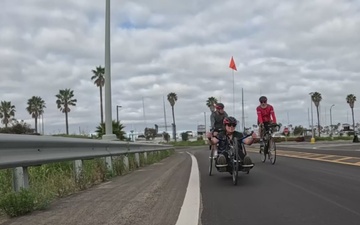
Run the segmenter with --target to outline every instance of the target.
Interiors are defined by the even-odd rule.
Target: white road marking
[[[200,181],[198,164],[196,159],[195,156],[188,152],[187,153],[191,156],[192,162],[191,171],[188,184],[187,190],[185,196],[185,197],[176,225],[197,225],[199,224],[200,202]]]

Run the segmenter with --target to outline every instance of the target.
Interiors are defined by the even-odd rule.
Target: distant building
[[[198,136],[203,135],[206,133],[206,129],[205,125],[198,125],[197,128],[197,134]]]

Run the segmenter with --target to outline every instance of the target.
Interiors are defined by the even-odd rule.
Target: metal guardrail
[[[9,134],[0,134],[0,169],[15,168],[14,173],[14,187],[16,191],[21,187],[28,187],[28,180],[27,167],[56,162],[75,160],[75,168],[78,174],[81,172],[82,166],[82,160],[101,157],[105,157],[107,166],[109,170],[112,170],[112,156],[117,156],[129,153],[135,153],[138,161],[139,159],[139,153],[144,153],[158,151],[174,149],[174,147],[169,145],[165,145],[145,143],[137,143],[118,141],[109,141],[89,139],[73,138],[49,136],[17,135]]]

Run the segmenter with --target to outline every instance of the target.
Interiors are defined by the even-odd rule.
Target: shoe
[[[243,163],[245,165],[249,165],[253,164],[251,159],[247,154],[244,158]]]
[[[219,154],[218,158],[217,159],[217,164],[220,165],[226,165],[226,159],[224,155],[223,154]]]

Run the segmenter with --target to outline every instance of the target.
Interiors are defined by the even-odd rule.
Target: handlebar
[[[254,131],[251,131],[251,133],[241,138],[241,140],[243,140],[253,135]]]

